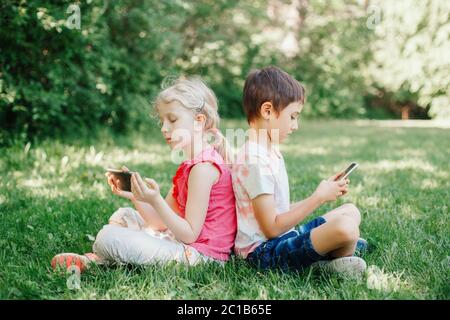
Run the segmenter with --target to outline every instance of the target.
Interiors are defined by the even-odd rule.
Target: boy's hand
[[[328,180],[333,181],[338,181],[338,180],[344,173],[344,171],[342,171],[328,178]]]
[[[344,171],[342,171],[328,178],[328,180],[333,181],[337,181],[341,178],[340,177],[344,175]],[[346,181],[347,188],[343,191],[342,195],[344,195],[348,193],[348,186],[350,182],[351,181],[347,178],[343,181]]]
[[[131,183],[131,189],[134,196],[138,201],[143,201],[152,204],[154,200],[161,196],[159,187],[157,183],[152,179],[145,178],[145,182],[137,172],[132,174]]]
[[[337,181],[334,180],[342,173],[333,176],[328,179],[321,182],[313,194],[318,198],[321,203],[323,203],[336,200],[339,197],[347,193],[348,189],[349,180],[348,179]]]
[[[111,186],[111,190],[114,194],[124,198],[132,201],[135,199],[132,192],[124,191],[119,188],[119,181],[115,179],[113,174],[109,172],[106,172],[105,175],[107,178],[107,183]],[[130,171],[124,166],[122,166],[121,170],[126,171]]]

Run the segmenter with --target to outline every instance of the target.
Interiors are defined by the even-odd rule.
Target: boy
[[[356,277],[361,276],[366,268],[365,260],[353,256],[359,237],[360,212],[353,204],[345,204],[297,228],[295,226],[309,216],[313,211],[326,202],[335,200],[348,192],[349,179],[337,180],[341,173],[322,181],[312,195],[300,202],[290,204],[288,178],[283,158],[278,147],[290,134],[298,129],[297,119],[304,105],[305,91],[302,85],[288,74],[276,67],[269,67],[251,71],[246,80],[243,93],[243,107],[250,127],[248,140],[238,153],[232,172],[238,219],[238,231],[235,243],[235,254],[244,258],[252,265],[263,269],[300,270],[313,264],[329,271],[334,271]],[[361,238],[359,243],[363,248],[367,243]]]

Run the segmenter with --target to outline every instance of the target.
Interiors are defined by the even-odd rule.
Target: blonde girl
[[[170,148],[173,159],[182,153],[184,158],[172,178],[172,186],[164,199],[160,193],[160,189],[157,182],[150,178],[142,178],[139,173],[133,173],[131,180],[131,192],[122,191],[113,175],[107,173],[107,181],[115,195],[128,199],[133,203],[134,207],[119,208],[111,217],[108,224],[98,233],[93,246],[93,252],[82,255],[71,253],[63,253],[55,256],[52,260],[52,267],[62,266],[65,268],[74,265],[83,270],[92,262],[101,263],[128,263],[141,265],[174,261],[190,265],[194,265],[201,261],[216,261],[223,262],[228,260],[234,243],[237,226],[234,195],[225,138],[218,129],[219,121],[217,100],[212,90],[199,78],[178,78],[172,85],[160,92],[156,99],[155,109],[160,121],[162,134]],[[210,137],[214,137],[214,144],[209,143]],[[126,167],[121,168],[126,171]]]

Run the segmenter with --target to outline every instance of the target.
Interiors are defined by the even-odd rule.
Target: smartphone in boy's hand
[[[347,178],[359,165],[358,163],[354,162],[352,162],[342,173],[341,175],[337,177],[336,181],[343,180],[347,179]]]
[[[106,171],[113,175],[113,179],[117,182],[117,186],[120,190],[125,191],[131,192],[131,177],[133,172],[129,171],[126,171],[118,169],[109,169],[110,168],[106,169]]]

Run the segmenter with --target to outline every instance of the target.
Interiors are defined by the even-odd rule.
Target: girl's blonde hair
[[[183,76],[176,79],[163,82],[163,89],[156,98],[155,105],[156,108],[163,104],[167,104],[173,101],[178,101],[182,106],[191,111],[195,115],[202,114],[206,116],[205,128],[205,132],[214,135],[214,140],[213,147],[222,157],[227,164],[231,164],[232,158],[228,144],[225,138],[219,129],[220,118],[218,112],[218,104],[217,99],[213,91],[198,77],[185,77]]]

